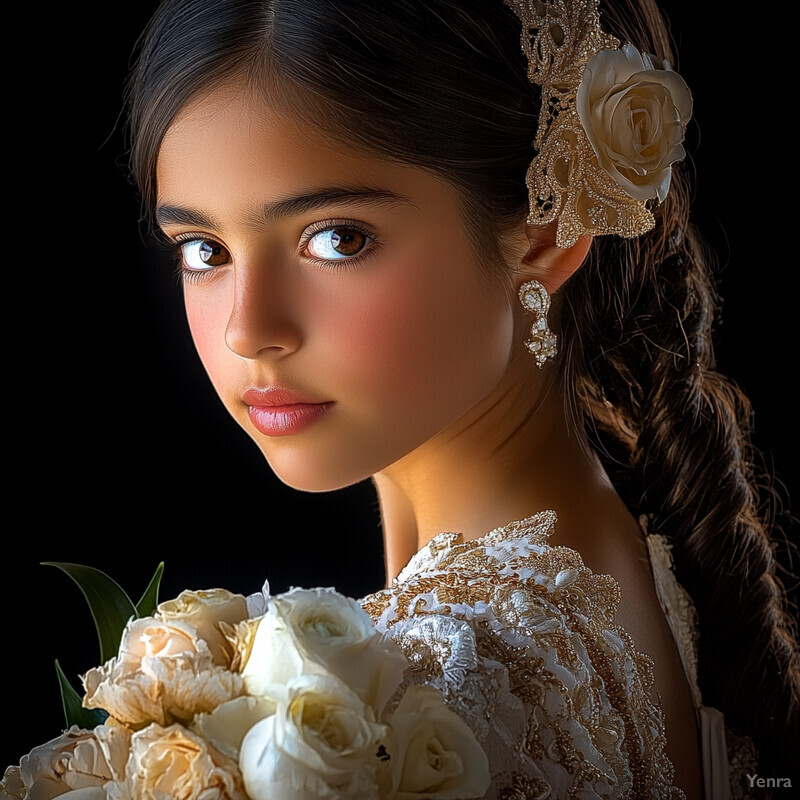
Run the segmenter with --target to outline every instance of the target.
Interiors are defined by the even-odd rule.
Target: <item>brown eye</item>
[[[231,262],[230,254],[224,246],[212,239],[198,239],[186,243],[181,247],[184,265],[187,269],[202,271]]]
[[[353,255],[360,251],[364,245],[365,241],[365,237],[360,233],[356,231],[345,229],[336,229],[331,232],[330,241],[332,248],[343,255]]]
[[[341,226],[324,230],[314,235],[308,242],[308,249],[312,256],[326,260],[339,260],[356,255],[366,246],[368,239],[366,235],[355,229]]]

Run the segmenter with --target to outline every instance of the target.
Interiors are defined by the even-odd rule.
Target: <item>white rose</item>
[[[159,604],[154,617],[167,622],[183,622],[189,624],[208,645],[215,663],[224,666],[229,666],[230,658],[227,642],[219,627],[220,623],[233,625],[247,618],[247,602],[244,596],[221,589],[198,591],[184,591],[175,599]]]
[[[237,626],[236,631],[239,637],[239,649],[243,663],[240,672],[247,693],[251,695],[265,695],[270,693],[275,686],[280,686],[303,672],[303,659],[296,646],[291,632],[276,612],[273,605],[259,620],[250,620]]]
[[[682,141],[692,110],[692,99],[688,88],[680,76],[668,68],[656,69],[648,56],[642,54],[629,43],[617,50],[601,50],[585,64],[577,93],[577,113],[601,167],[633,198],[642,201],[655,198],[660,202],[666,197],[671,179],[671,165],[685,156]]]
[[[101,725],[91,731],[82,730],[74,726],[58,737],[34,749],[21,759],[18,776],[27,793],[18,795],[33,800],[47,800],[64,795],[72,790],[101,789],[109,781],[119,778],[124,772],[130,733],[120,726]]]
[[[300,674],[332,674],[339,678],[379,715],[401,681],[408,661],[398,646],[375,631],[370,618],[357,602],[331,589],[296,589],[274,598],[256,633],[250,656],[242,672],[248,691],[252,694],[266,693],[270,683],[284,683],[290,676]]]
[[[294,800],[318,800],[323,797],[341,800],[378,800],[378,791],[374,769],[380,742],[387,728],[375,722],[373,711],[340,681],[331,676],[307,675],[290,681],[278,703],[276,713],[255,724],[245,736],[241,746],[239,762],[247,792],[252,800],[271,800],[290,797]]]
[[[124,780],[107,785],[109,800],[160,800],[167,798],[171,800],[247,800],[241,784],[241,777],[235,762],[222,758],[223,763],[217,763],[204,740],[179,724],[165,728],[152,724],[133,734]]]
[[[387,794],[397,800],[464,800],[483,797],[491,783],[487,757],[468,725],[455,713],[447,709],[438,690],[425,686],[410,686],[406,692],[397,709],[390,719],[386,747],[390,757],[386,765],[390,774],[392,793]]]
[[[209,713],[197,715],[190,728],[226,756],[238,760],[241,744],[246,734],[256,723],[275,712],[277,704],[273,698],[266,696],[241,696],[219,706]]]
[[[129,725],[140,725],[153,721],[165,726],[175,720],[188,721],[197,713],[206,712],[242,693],[242,682],[240,676],[214,664],[208,646],[192,626],[182,622],[165,622],[151,617],[132,620],[124,631],[119,655],[101,667],[92,669],[83,677],[86,694],[83,700],[84,707],[104,709],[114,718]]]

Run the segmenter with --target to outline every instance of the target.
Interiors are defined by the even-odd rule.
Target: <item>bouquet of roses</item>
[[[9,767],[0,785],[0,798],[87,800],[312,800],[323,798],[398,800],[482,797],[489,786],[488,760],[469,727],[445,705],[438,689],[404,682],[407,658],[392,640],[377,633],[359,604],[331,589],[297,589],[272,597],[268,589],[246,598],[221,589],[182,592],[176,599],[156,605],[158,577],[137,606],[104,573],[73,565],[59,565],[81,585],[95,617],[105,663],[83,675],[84,695],[80,697],[60,673],[69,730],[23,757],[18,767]]]

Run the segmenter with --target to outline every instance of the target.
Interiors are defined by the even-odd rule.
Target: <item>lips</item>
[[[250,419],[256,429],[263,434],[269,436],[289,436],[299,434],[327,414],[334,404],[331,400],[320,402],[313,398],[291,390],[277,387],[251,388],[244,393],[243,400],[247,405]]]

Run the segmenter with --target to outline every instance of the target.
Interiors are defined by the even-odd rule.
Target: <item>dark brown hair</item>
[[[631,514],[651,516],[651,529],[672,541],[677,575],[697,605],[700,626],[699,681],[705,703],[722,709],[731,728],[753,737],[761,754],[760,769],[786,767],[799,736],[800,680],[796,635],[779,578],[770,515],[771,490],[749,440],[750,409],[746,397],[716,369],[711,333],[719,303],[708,258],[689,218],[689,191],[685,169],[676,168],[668,199],[656,210],[656,229],[639,239],[598,238],[589,261],[560,289],[558,303],[561,349],[557,363],[572,424],[585,430]],[[165,0],[146,31],[130,86],[133,170],[147,206],[155,200],[155,164],[161,140],[176,113],[195,95],[236,77],[266,87],[297,114],[342,140],[436,173],[460,188],[468,226],[486,263],[498,263],[502,230],[521,221],[527,210],[525,174],[532,157],[540,96],[527,78],[517,16],[498,0]],[[605,30],[675,64],[665,23],[652,0],[620,0],[602,11]]]

